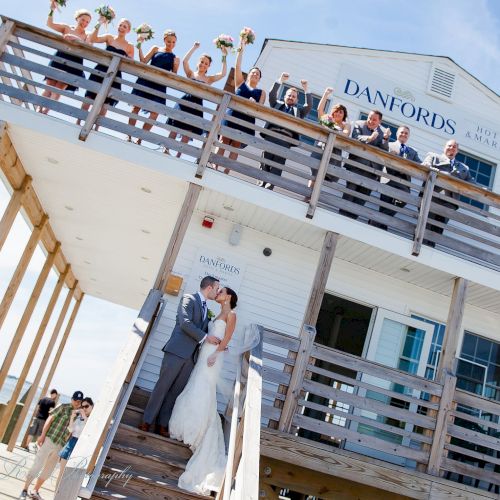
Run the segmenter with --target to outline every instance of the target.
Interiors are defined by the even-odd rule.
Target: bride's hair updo
[[[226,292],[230,297],[230,305],[231,309],[234,309],[236,307],[238,299],[238,297],[235,291],[228,287],[225,287],[226,291]]]

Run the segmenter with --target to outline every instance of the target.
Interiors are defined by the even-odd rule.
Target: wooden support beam
[[[195,176],[201,179],[211,153],[211,149],[215,141],[218,137],[222,121],[224,117],[231,99],[232,94],[225,92],[216,114],[206,141],[204,145]]]
[[[46,258],[45,262],[39,275],[19,323],[0,370],[0,389],[2,388],[20,344],[23,338],[28,325],[46,282],[49,274],[52,268],[57,254],[60,248],[60,243],[58,242],[53,252],[49,253]]]
[[[339,238],[339,234],[329,231],[325,235],[321,252],[313,282],[304,319],[303,324],[308,325],[316,325],[326,286],[336,248]]]
[[[419,255],[423,240],[427,224],[435,184],[437,177],[437,172],[433,170],[430,170],[426,181],[423,196],[421,202],[417,223],[415,230],[414,239],[412,250],[412,255],[417,256]]]
[[[44,215],[39,225],[34,228],[28,241],[18,264],[16,268],[2,300],[0,304],[0,329],[3,324],[14,299],[32,256],[40,240],[43,231],[48,221],[48,216]]]
[[[314,185],[306,216],[307,218],[312,219],[314,215],[320,195],[321,190],[327,171],[336,138],[335,133],[329,133],[329,135],[321,159],[319,168]]]
[[[309,362],[311,351],[316,333],[316,329],[308,325],[303,325],[300,335],[300,343],[299,348],[293,369],[284,404],[282,409],[278,427],[281,432],[289,432],[295,412],[297,408],[297,403],[303,386],[303,382]]]
[[[44,394],[48,393],[48,386],[52,383],[52,379],[61,357],[67,341],[85,294],[83,292],[79,299],[76,301],[69,319],[62,337],[57,351],[46,379],[44,386]],[[75,288],[76,290],[77,283],[75,283]]]
[[[14,32],[15,27],[15,23],[11,20],[6,20],[0,27],[0,55],[4,51],[8,42],[10,38]]]
[[[32,364],[41,342],[47,326],[58,299],[66,278],[69,267],[68,265],[65,273],[61,274],[58,279],[53,291],[45,312],[31,346],[26,360],[17,381],[9,402],[0,420],[0,436],[3,436],[7,428],[9,422],[12,416]],[[15,444],[17,436],[12,434],[10,440]]]
[[[99,92],[96,96],[91,110],[88,115],[84,125],[80,131],[79,138],[82,142],[86,140],[100,113],[111,88],[113,82],[119,70],[121,59],[119,56],[113,56],[106,75],[101,85]]]
[[[31,176],[26,176],[21,187],[14,191],[12,195],[0,222],[0,251],[1,251],[16,217],[24,201],[27,191],[31,185]]]
[[[454,281],[450,305],[443,341],[442,349],[437,370],[437,374],[438,380],[444,381],[446,374],[456,375],[456,356],[459,338],[461,333],[467,289],[468,281],[458,276]]]
[[[176,223],[157,275],[154,285],[154,289],[163,290],[174,265],[188,227],[202,188],[198,184],[190,183],[182,206],[178,215]]]
[[[46,351],[41,361],[31,387],[26,398],[24,406],[18,418],[18,420],[12,434],[11,440],[8,445],[10,450],[14,448],[15,442],[25,420],[32,402],[35,396],[51,354],[56,344],[57,338],[64,322],[68,310],[75,292],[77,284],[77,281],[74,287],[69,289],[62,307],[52,334],[49,340]],[[44,397],[48,392],[48,388],[51,382],[52,376],[48,376],[41,393]],[[22,440],[22,446],[26,447],[28,434],[28,428]],[[69,273],[70,267],[68,264],[65,272]]]

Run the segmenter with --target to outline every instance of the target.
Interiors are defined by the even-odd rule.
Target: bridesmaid
[[[131,22],[127,19],[121,19],[118,26],[116,35],[107,34],[100,36],[98,34],[100,25],[105,22],[105,18],[100,18],[98,23],[89,38],[89,43],[106,43],[106,50],[114,54],[118,54],[133,59],[134,55],[134,46],[126,40],[126,36],[131,30]],[[104,78],[93,73],[89,76],[89,80],[101,84]],[[104,73],[108,72],[108,67],[103,64],[97,64],[95,69]],[[115,107],[118,101],[108,97],[105,102],[107,105]],[[88,90],[84,96],[94,100],[97,94]],[[83,102],[82,110],[88,110],[92,104]],[[115,81],[112,85],[112,88],[121,89],[121,85]],[[104,106],[100,113],[101,117],[106,114],[106,110]],[[121,78],[121,72],[117,72],[117,78]],[[96,124],[96,130],[99,128]],[[81,122],[78,119],[78,124]]]
[[[167,71],[171,71],[176,74],[181,60],[173,54],[177,39],[176,32],[167,29],[164,33],[164,47],[153,46],[145,56],[142,50],[142,43],[139,47],[139,55],[141,63],[149,63],[153,66]],[[166,94],[166,85],[158,83],[139,77],[135,83]],[[166,105],[166,99],[139,89],[134,88],[132,94],[161,104]],[[156,120],[158,116],[158,112],[151,111],[149,116],[151,120]],[[138,114],[141,109],[141,106],[134,106],[132,110],[132,114]],[[149,131],[153,125],[149,123],[144,123],[143,130]],[[129,125],[135,126],[137,120],[134,118],[129,118]],[[141,139],[137,139],[137,144],[141,144]],[[131,142],[131,136],[128,136],[128,141]]]
[[[76,26],[72,26],[62,23],[55,23],[53,19],[53,14],[57,7],[56,1],[51,0],[51,9],[46,23],[48,27],[63,35],[63,39],[71,41],[77,40],[88,43],[88,38],[89,34],[85,31],[91,20],[91,13],[85,9],[80,9],[75,12],[74,17],[76,21]],[[51,60],[49,66],[83,78],[86,78],[82,69],[69,66],[63,63]],[[46,77],[47,84],[58,89],[74,92],[78,89],[78,87]],[[63,51],[58,50],[55,54],[55,56],[83,66],[83,58]],[[57,101],[59,100],[60,94],[47,88],[42,94],[42,96]],[[39,106],[38,111],[45,114],[49,111],[48,107]]]
[[[266,97],[265,91],[257,87],[261,78],[261,73],[260,69],[256,67],[252,67],[248,73],[246,80],[244,78],[241,69],[241,65],[244,49],[246,45],[246,39],[240,38],[240,44],[236,60],[235,73],[235,94],[261,104],[264,104]],[[242,125],[224,120],[223,125],[246,133],[250,135],[255,135],[255,131]],[[246,114],[230,109],[227,114],[244,121],[255,124],[255,118]],[[246,147],[246,145],[236,140],[227,137],[221,136],[219,141],[238,149]],[[232,160],[236,160],[239,154],[235,152],[230,152],[228,157]],[[224,156],[225,150],[221,147],[219,147],[216,154]],[[229,169],[225,168],[224,173],[229,174]]]
[[[186,54],[183,59],[183,65],[184,71],[187,77],[195,81],[211,85],[225,77],[227,72],[227,65],[226,60],[227,52],[227,48],[222,47],[222,67],[220,72],[210,76],[206,74],[212,62],[212,58],[207,54],[203,54],[199,57],[195,72],[190,68],[189,61],[194,52],[200,47],[200,42],[195,42],[191,48]],[[202,135],[204,131],[198,127],[172,119],[168,119],[168,124],[181,129],[190,131],[198,135]],[[174,108],[203,118],[203,111],[196,109],[177,103]],[[202,105],[203,103],[202,98],[189,94],[185,94],[181,99],[195,104]],[[190,137],[186,135],[181,135],[181,143],[189,143]],[[173,131],[169,133],[169,138],[173,139],[177,138],[178,133]],[[175,157],[179,158],[181,155],[180,150]],[[168,154],[168,148],[164,152]]]

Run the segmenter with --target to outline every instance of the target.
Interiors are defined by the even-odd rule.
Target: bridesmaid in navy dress
[[[153,46],[145,56],[142,51],[142,45],[139,46],[139,56],[142,63],[149,63],[153,66],[170,72],[177,73],[180,61],[173,52],[177,39],[175,32],[167,29],[164,33],[164,47]],[[166,99],[143,90],[134,88],[131,94],[165,105]],[[135,83],[166,94],[166,85],[158,83],[139,77]],[[146,110],[150,112],[149,119],[156,120],[158,116],[158,112]],[[132,110],[132,114],[138,114],[141,109],[141,106],[134,106]],[[144,123],[143,130],[149,130],[153,127],[151,123]],[[130,126],[135,126],[137,120],[131,117],[128,122]],[[137,139],[137,144],[141,144],[141,139]],[[127,140],[131,141],[130,135]]]
[[[106,43],[106,50],[114,54],[118,54],[133,59],[134,55],[134,46],[126,40],[126,36],[131,30],[131,24],[129,20],[125,19],[121,19],[118,26],[116,35],[106,34],[99,37],[98,33],[100,25],[104,20],[100,18],[100,22],[96,26],[89,38],[89,43]],[[92,73],[88,79],[91,81],[102,83],[103,77]],[[104,73],[108,72],[108,67],[103,64],[97,64],[95,69]],[[104,102],[110,106],[116,106],[118,100],[108,97]],[[84,94],[88,98],[94,100],[97,94],[89,90]],[[82,110],[88,110],[92,104],[83,102]],[[121,85],[115,81],[112,85],[112,88],[121,89]],[[101,110],[100,115],[103,116],[106,114],[106,109],[104,106]],[[121,78],[121,72],[119,71],[116,77]],[[99,128],[96,124],[96,130]]]
[[[55,23],[53,20],[53,14],[57,6],[55,2],[51,0],[51,12],[48,17],[47,22],[47,26],[63,35],[63,39],[71,41],[78,40],[84,42],[88,42],[89,33],[85,31],[91,20],[91,14],[88,10],[82,9],[76,11],[74,16],[76,21],[76,26],[72,26],[62,23]],[[83,78],[85,77],[83,70],[70,66],[58,61],[52,60],[49,64],[49,66]],[[72,92],[76,91],[79,87],[47,77],[46,80],[47,84],[58,89]],[[83,60],[81,57],[59,50],[54,55],[58,57],[77,64],[83,65]],[[60,93],[47,89],[43,91],[42,96],[57,101],[60,97]],[[39,106],[38,111],[45,114],[49,111],[48,107]]]
[[[251,68],[245,80],[241,70],[241,65],[244,49],[246,45],[246,39],[240,39],[240,44],[236,61],[235,70],[235,94],[261,104],[265,104],[266,94],[264,90],[256,88],[261,78],[261,72],[259,68],[255,67]],[[250,135],[255,135],[255,131],[251,128],[247,127],[243,125],[224,120],[223,125],[243,132]],[[255,124],[255,118],[246,114],[236,111],[230,109],[227,114],[244,121]],[[244,143],[227,137],[221,136],[218,141],[238,149],[246,147]],[[228,157],[232,160],[236,160],[239,155],[235,152],[230,152]],[[218,155],[224,156],[225,149],[221,147],[216,151]],[[225,168],[224,173],[229,174],[229,169]]]
[[[226,60],[227,52],[227,48],[222,47],[222,68],[220,72],[210,76],[206,74],[212,62],[212,58],[207,54],[202,54],[199,58],[195,72],[190,68],[189,61],[192,55],[200,46],[200,42],[195,42],[192,47],[186,54],[183,59],[183,67],[187,77],[196,81],[211,85],[225,77],[227,72],[227,65]],[[201,135],[205,132],[198,127],[172,119],[169,119],[167,123],[177,128],[190,131],[197,135]],[[196,116],[203,117],[203,111],[196,109],[177,103],[174,108],[191,114]],[[184,94],[181,99],[195,104],[202,105],[203,101],[200,97],[190,94]],[[190,137],[186,135],[181,135],[181,143],[189,143]],[[178,133],[173,131],[169,133],[169,138],[173,139],[177,138]],[[181,157],[181,152],[177,151],[177,158]],[[164,152],[168,154],[167,148]]]

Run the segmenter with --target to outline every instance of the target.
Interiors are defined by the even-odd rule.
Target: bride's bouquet
[[[244,27],[240,33],[240,37],[247,45],[249,44],[253,44],[255,40],[256,36],[254,30],[249,27]]]
[[[55,4],[57,9],[60,13],[61,10],[61,7],[65,7],[66,5],[66,0],[53,0],[51,3],[51,5]],[[49,13],[49,17],[53,15],[54,11],[54,10],[52,7]]]
[[[340,131],[342,130],[340,126],[334,121],[332,116],[327,114],[323,114],[319,119],[319,123],[324,126],[332,130],[336,131]]]
[[[229,35],[225,34],[221,34],[213,40],[214,45],[215,43],[216,48],[221,49],[225,47],[229,50],[233,49],[234,47],[234,38]]]
[[[143,42],[151,40],[154,36],[154,33],[151,26],[146,23],[142,23],[142,24],[135,28],[134,30],[137,35],[137,42],[136,47],[139,48]]]
[[[106,25],[113,21],[113,20],[116,16],[114,9],[111,6],[102,4],[104,5],[102,5],[95,9],[95,12],[98,14],[100,18],[104,18],[105,20]]]

